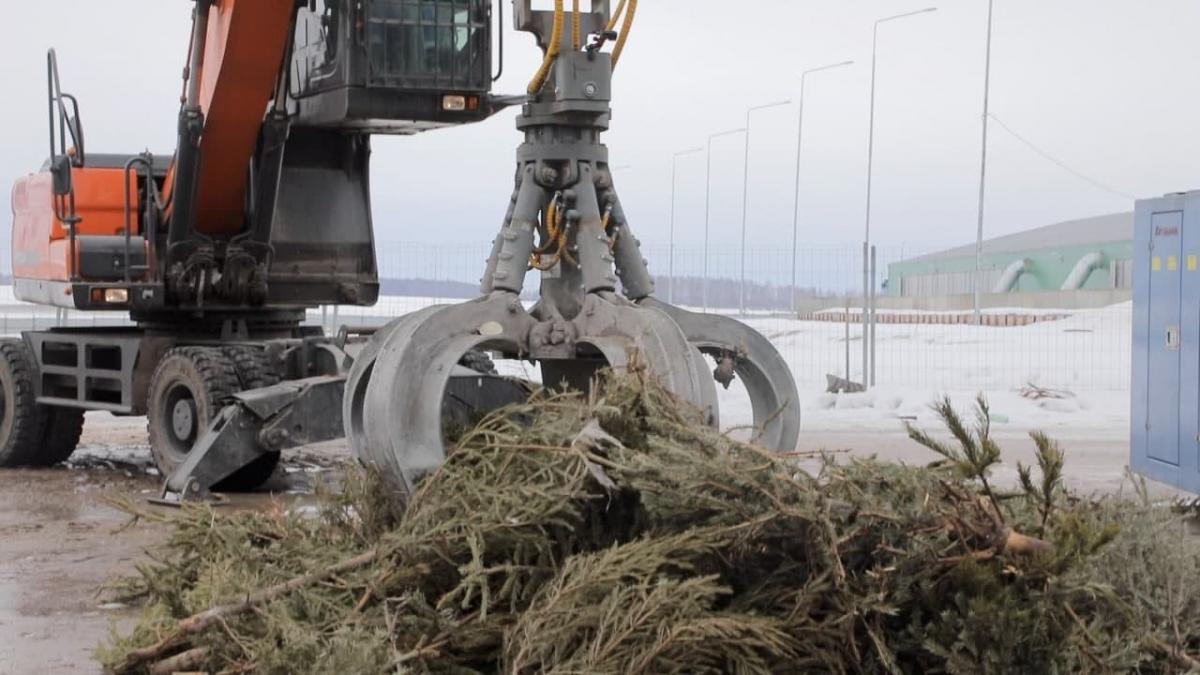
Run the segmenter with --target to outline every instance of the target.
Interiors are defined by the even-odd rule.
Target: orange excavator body
[[[12,253],[14,277],[50,281],[68,281],[76,265],[70,266],[71,252],[68,226],[60,220],[53,191],[51,174],[47,170],[22,178],[16,182],[12,195],[13,220]],[[119,168],[94,168],[78,167],[72,169],[75,209],[79,221],[76,226],[76,237],[117,236],[124,234],[126,197],[136,206],[136,179],[125,180],[124,171]],[[141,234],[136,214],[131,221],[133,235]],[[122,194],[122,182],[127,189]]]

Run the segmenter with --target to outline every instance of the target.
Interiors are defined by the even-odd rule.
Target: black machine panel
[[[490,114],[487,96],[492,84],[492,4],[490,0],[367,0],[350,4],[341,0],[316,0],[300,12],[295,39],[291,93],[298,124],[370,131],[374,133],[413,133],[432,128],[481,120]]]

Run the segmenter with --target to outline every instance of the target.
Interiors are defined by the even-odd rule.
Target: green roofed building
[[[1000,294],[1015,292],[1093,290],[1129,290],[1132,284],[1133,230],[1133,213],[1121,213],[1065,222],[985,241],[983,247],[983,292]],[[888,272],[888,293],[893,296],[920,298],[972,294],[976,265],[976,248],[974,244],[900,261],[890,265]]]

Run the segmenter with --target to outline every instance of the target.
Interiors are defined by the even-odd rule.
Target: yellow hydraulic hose
[[[625,9],[627,0],[620,0],[620,1],[616,10],[611,17],[607,29],[608,31],[614,30],[621,17],[622,13]]]
[[[534,254],[539,255],[547,252],[558,239],[559,235],[559,222],[558,222],[557,196],[549,204],[544,215],[544,223],[546,231],[546,238],[542,246],[535,249]]]
[[[615,70],[630,33],[637,9],[638,0],[628,0],[628,9],[624,17],[624,23],[617,40],[612,56],[612,65]],[[622,0],[622,5],[624,5],[624,0]],[[614,26],[615,24],[615,15],[614,17]]]
[[[580,9],[580,0],[573,0],[572,21],[572,43],[574,52],[582,49],[582,25]]]
[[[543,62],[530,84],[527,91],[531,96],[539,93],[548,78],[551,69],[560,51],[561,42],[565,21],[564,0],[555,0],[555,10],[552,34]]]

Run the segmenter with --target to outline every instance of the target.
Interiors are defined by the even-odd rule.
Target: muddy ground
[[[0,470],[0,675],[100,673],[92,652],[113,626],[129,625],[133,611],[105,599],[102,586],[116,575],[128,573],[165,534],[164,526],[144,523],[128,528],[129,517],[105,501],[117,495],[142,501],[157,494],[160,479],[151,467],[143,419],[116,419],[104,414],[89,414],[81,448],[69,465],[46,470]],[[1129,444],[1121,439],[1065,438],[1071,486],[1086,493],[1110,493],[1122,490]],[[231,508],[263,508],[273,499],[302,500],[314,480],[333,475],[337,462],[345,459],[345,449],[333,444],[291,456],[280,479],[272,485],[280,494],[239,497]],[[898,429],[894,432],[805,434],[800,450],[849,450],[856,455],[871,455],[912,463],[930,462],[933,455],[909,442]],[[1033,444],[1015,433],[1001,439],[1006,451],[1005,465],[997,474],[1002,482],[1014,481],[1016,461],[1032,462]]]
[[[145,553],[167,534],[164,526],[143,521],[129,528],[131,517],[109,504],[112,498],[128,498],[151,509],[145,500],[158,495],[161,479],[151,464],[144,419],[117,419],[105,414],[89,414],[80,448],[67,465],[45,470],[0,470],[0,675],[91,674],[102,672],[92,653],[114,625],[131,626],[133,610],[106,599],[103,587],[116,576],[134,571],[135,565],[146,559]],[[310,451],[292,454],[271,486],[277,493],[238,496],[229,508],[265,508],[273,499],[304,500],[313,481],[332,474],[332,466],[346,458],[338,447],[317,448],[323,460]]]

